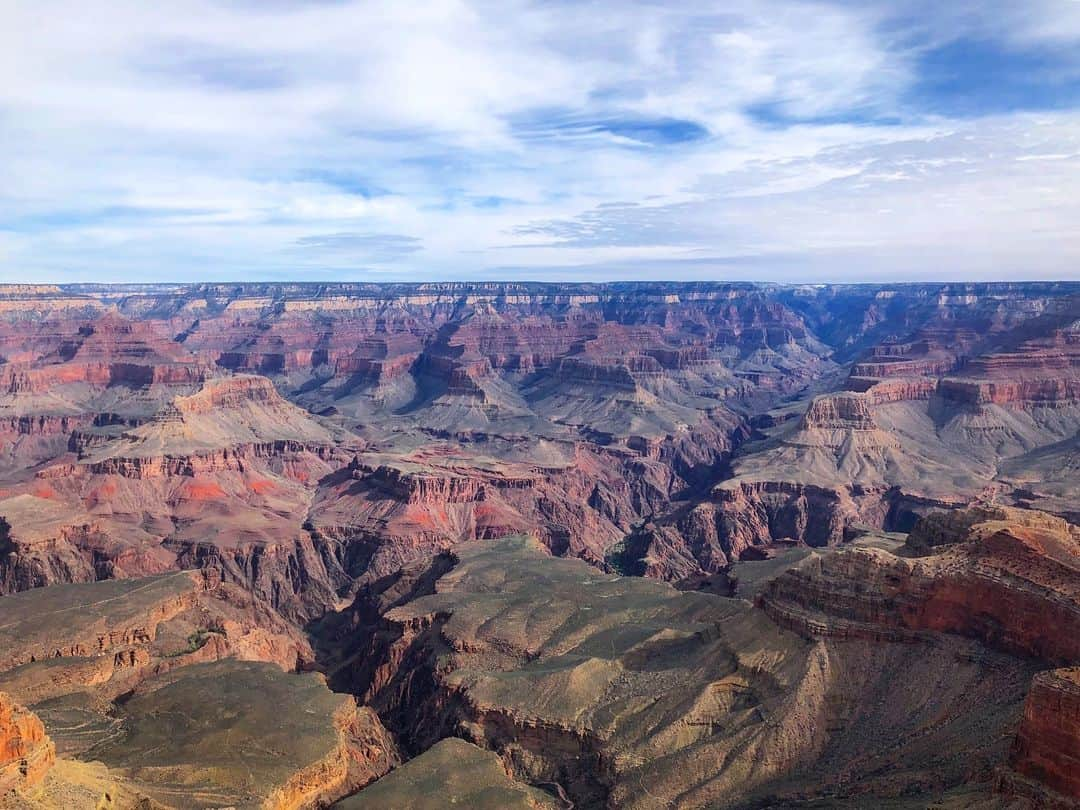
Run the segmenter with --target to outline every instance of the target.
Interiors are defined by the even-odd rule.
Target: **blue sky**
[[[13,0],[0,8],[0,281],[570,279],[746,279],[800,281],[1080,278],[1080,0],[749,2],[464,2],[332,2]]]

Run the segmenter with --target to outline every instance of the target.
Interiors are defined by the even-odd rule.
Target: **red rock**
[[[0,795],[14,789],[30,787],[42,781],[55,760],[55,746],[46,734],[44,727],[36,715],[12,701],[8,695],[0,693]]]
[[[869,430],[877,427],[871,414],[867,398],[856,394],[832,394],[818,397],[812,400],[803,417],[801,427],[805,430],[819,428],[835,428],[859,430]]]
[[[1015,382],[1031,389],[1004,396],[1059,403],[1069,390],[1039,393],[1051,371],[1062,379],[1074,353],[1067,285],[916,285],[906,288],[767,288],[741,284],[450,284],[198,285],[183,289],[149,287],[119,298],[93,289],[0,289],[0,459],[6,497],[37,494],[66,507],[70,515],[30,549],[16,526],[16,557],[0,564],[5,588],[158,570],[179,564],[219,564],[233,576],[282,578],[276,586],[262,582],[283,603],[334,593],[350,579],[470,538],[535,528],[552,550],[605,564],[620,542],[641,548],[642,571],[673,578],[720,569],[745,549],[789,537],[813,544],[837,543],[853,522],[895,523],[935,502],[964,503],[972,493],[908,487],[904,480],[831,481],[785,457],[781,471],[760,470],[711,495],[732,451],[749,433],[750,418],[838,367],[836,361],[857,360],[846,391],[825,395],[804,411],[794,443],[813,439],[813,452],[827,459],[854,445],[864,469],[887,468],[896,439],[879,427],[878,409],[912,401],[939,408],[941,368],[958,381],[976,371],[1001,391]],[[234,418],[240,410],[270,412],[278,428],[311,419],[285,399],[329,418],[318,437],[280,430],[246,433]],[[407,469],[414,447],[437,437],[468,448],[459,469]],[[347,482],[334,477],[365,444],[388,457]],[[229,371],[263,371],[274,379],[229,375]],[[313,572],[290,571],[311,556]]]
[[[1068,798],[1080,801],[1080,666],[1044,672],[1036,675],[1024,706],[1024,715],[1009,761],[1010,768],[1023,776],[1033,780]]]
[[[1035,657],[1055,666],[1080,661],[1080,535],[1061,520],[1059,526],[1035,528],[1008,519],[970,525],[964,541],[945,546],[934,556],[911,559],[870,548],[852,549],[816,558],[772,581],[759,598],[763,608],[779,622],[813,635],[833,633],[832,623],[842,635],[898,636],[929,631],[954,633],[970,637],[1011,653]]]

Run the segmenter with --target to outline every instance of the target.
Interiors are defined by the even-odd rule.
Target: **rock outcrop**
[[[1035,677],[1025,703],[1023,719],[1009,761],[1011,772],[1003,778],[1002,791],[1030,800],[1040,807],[1080,805],[1080,666],[1041,673]]]
[[[13,702],[8,695],[0,693],[0,802],[9,791],[31,787],[41,782],[55,760],[55,746],[46,733],[44,726],[35,714],[24,707]]]
[[[1047,462],[1038,452],[1075,437],[1080,421],[1074,395],[1078,287],[1065,284],[770,288],[747,284],[557,284],[395,284],[145,286],[116,297],[108,288],[4,288],[0,304],[0,503],[9,503],[10,555],[0,554],[0,587],[7,591],[50,583],[149,574],[204,562],[252,586],[295,615],[314,616],[347,595],[357,577],[386,575],[403,562],[473,538],[533,530],[557,553],[673,579],[715,572],[750,548],[781,541],[833,545],[859,524],[902,530],[935,506],[965,505],[988,488],[1012,486],[1015,500],[1068,512],[1069,482],[1035,487]],[[453,465],[421,457],[435,441],[455,449]],[[764,412],[775,406],[798,414],[775,420]],[[844,383],[838,361],[855,360]],[[996,466],[1007,455],[1008,484]]]
[[[390,771],[399,761],[396,745],[370,709],[357,707],[351,697],[331,693],[318,675],[285,673],[270,664],[221,661],[191,665],[154,681],[146,682],[116,710],[124,733],[117,739],[104,739],[88,752],[154,799],[167,806],[198,807],[229,805],[280,810],[293,810],[326,805]]]
[[[114,698],[155,677],[193,663],[231,657],[272,663],[288,671],[313,656],[301,633],[260,602],[237,587],[193,572],[180,572],[139,580],[117,580],[36,589],[0,598],[7,619],[0,635],[5,655],[0,656],[0,689],[32,705],[90,689],[103,698]]]
[[[371,708],[359,707],[352,701],[346,700],[332,716],[332,725],[338,736],[338,742],[324,759],[305,766],[288,778],[284,785],[275,788],[261,805],[269,810],[301,810],[308,807],[319,806],[365,786],[384,775],[400,762],[396,744]]]
[[[766,584],[756,601],[777,622],[808,637],[883,642],[926,643],[942,632],[974,638],[986,646],[1039,661],[1043,666],[1066,667],[1042,672],[1033,679],[1007,768],[999,776],[999,791],[1043,807],[1069,807],[1080,798],[1080,785],[1074,777],[1080,721],[1080,683],[1075,666],[1080,657],[1080,530],[1061,519],[1041,513],[995,507],[981,507],[962,512],[930,515],[915,526],[903,550],[918,557],[897,556],[881,549],[864,547],[809,558]]]
[[[389,808],[411,808],[415,810],[440,810],[448,805],[473,808],[477,810],[556,810],[570,807],[569,803],[538,789],[516,782],[508,776],[498,756],[457,738],[448,738],[438,743],[420,756],[408,762],[369,788],[336,804],[337,810],[385,810]]]
[[[744,481],[719,484],[708,499],[670,512],[662,518],[644,522],[629,534],[608,562],[627,573],[677,581],[701,574],[717,573],[746,554],[775,542],[798,543],[816,547],[833,546],[843,542],[849,525],[861,520],[868,523],[882,522],[882,516],[873,513],[881,508],[876,499],[877,493],[859,489],[857,497],[845,488],[832,488],[781,481]],[[870,511],[864,509],[858,497],[870,499]]]
[[[949,801],[962,789],[979,800],[1071,801],[1071,669],[1080,661],[1075,519],[1080,465],[1080,284],[979,285],[452,284],[210,284],[185,287],[0,287],[0,595],[0,689],[37,712],[61,757],[37,789],[47,795],[67,764],[99,759],[90,791],[166,804],[298,807],[381,795],[360,788],[411,755],[416,761],[383,784],[392,796],[409,775],[451,783],[439,754],[453,749],[495,795],[531,806],[789,806],[800,802]]]
[[[353,607],[322,628],[328,651],[352,644],[349,657],[325,660],[333,683],[362,695],[417,758],[401,775],[438,773],[438,749],[454,736],[496,753],[514,782],[544,787],[561,806],[651,807],[660,802],[680,807],[782,806],[823,796],[868,802],[871,795],[930,798],[975,781],[988,797],[994,770],[1008,755],[1008,732],[1020,715],[1030,664],[944,635],[913,656],[908,641],[829,638],[809,641],[780,628],[745,601],[678,591],[657,582],[601,574],[579,562],[547,557],[538,544],[519,538],[463,545],[437,559],[427,574],[416,567],[361,594]],[[427,794],[392,778],[358,794],[347,807],[401,794],[422,802]],[[878,746],[875,731],[888,726],[887,745]]]
[[[924,538],[941,538],[941,525],[968,526],[962,541],[938,545],[938,554],[913,559],[872,548],[858,548],[810,559],[772,582],[759,598],[762,606],[776,621],[813,636],[828,635],[909,638],[926,631],[958,633],[1011,653],[1031,656],[1055,665],[1080,660],[1080,533],[1063,521],[1047,516],[1007,518],[1020,510],[979,510],[951,520],[928,518],[913,533],[920,548]]]
[[[72,657],[79,658],[103,656],[111,658],[136,647],[153,642],[157,626],[194,606],[204,585],[199,576],[189,573],[175,573],[140,581],[119,581],[96,583],[92,585],[62,585],[2,597],[5,620],[0,636],[3,651],[0,655],[0,672],[39,661]]]

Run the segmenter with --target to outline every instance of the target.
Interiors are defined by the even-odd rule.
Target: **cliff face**
[[[963,534],[961,540],[944,539],[937,554],[913,559],[866,547],[812,559],[771,582],[760,598],[761,604],[777,621],[812,634],[834,632],[846,635],[867,634],[907,638],[924,631],[949,632],[969,636],[1008,652],[1035,657],[1055,665],[1080,659],[1080,532],[1049,516],[1036,516],[1026,522],[1019,510],[981,510],[951,522]],[[927,518],[913,533],[913,547],[925,547],[924,537],[941,537],[941,518]]]
[[[328,690],[319,676],[295,674],[313,655],[301,631],[247,591],[207,575],[182,572],[153,578],[46,587],[2,598],[6,616],[0,639],[6,657],[0,659],[0,790],[35,788],[28,796],[48,807],[70,801],[79,807],[196,807],[219,803],[290,810],[326,804],[382,775],[399,761],[396,745],[372,711]],[[35,707],[41,719],[13,704],[7,697]]]
[[[334,574],[296,571],[298,555],[318,562],[310,536],[300,527],[317,481],[351,456],[337,449],[338,440],[330,430],[281,397],[267,378],[240,375],[204,381],[191,394],[168,390],[148,418],[100,416],[72,432],[65,455],[16,487],[0,508],[10,527],[0,554],[0,593],[51,584],[160,573],[201,559],[224,560],[216,569],[266,594],[292,616],[333,600]],[[197,550],[228,527],[235,549],[209,555]],[[149,397],[152,388],[122,396]],[[300,585],[304,576],[315,580],[309,589]],[[281,571],[269,567],[281,559]]]
[[[109,700],[150,679],[190,664],[230,657],[269,662],[289,671],[312,655],[301,634],[271,609],[241,589],[208,575],[183,572],[149,578],[54,586],[3,597],[7,620],[0,634],[5,652],[0,658],[0,687],[22,701],[35,704],[90,689]]]
[[[802,543],[816,547],[836,545],[844,540],[846,526],[860,517],[859,504],[844,490],[779,481],[760,481],[718,485],[707,500],[671,513],[660,520],[645,522],[626,537],[613,562],[624,572],[677,581],[703,573],[718,573],[744,555],[776,541]]]
[[[870,430],[878,427],[872,415],[866,398],[855,395],[833,395],[814,398],[805,412],[800,426],[802,430]]]
[[[1017,774],[1049,788],[1053,792],[1080,802],[1080,668],[1073,667],[1041,673],[1035,677],[1024,707],[1024,715],[1009,761],[1010,768]],[[1005,791],[1028,796],[1048,806],[1052,806],[1053,798],[1040,793],[1032,794],[1022,780],[1008,780],[1005,786]]]
[[[102,756],[126,786],[163,798],[184,781],[185,802],[290,807],[329,802],[386,772],[404,754],[419,755],[450,734],[497,756],[509,792],[533,802],[539,782],[562,804],[721,806],[737,798],[762,807],[833,796],[852,803],[917,794],[935,802],[959,785],[1001,783],[1001,796],[1069,795],[1070,691],[1034,670],[1077,664],[1076,534],[1063,519],[1076,514],[1080,292],[1078,284],[762,287],[746,284],[528,284],[324,285],[275,284],[128,290],[0,288],[0,594],[0,688],[37,710],[63,755]],[[259,760],[261,792],[249,790],[234,739],[256,758],[268,738],[289,756]],[[617,575],[634,574],[755,598],[755,605]],[[311,708],[284,738],[274,723],[279,706]],[[317,676],[295,678],[294,669],[323,668],[331,683],[371,705],[330,695]],[[934,508],[959,510],[973,502],[996,504],[926,519]],[[902,550],[879,530],[912,531]],[[100,731],[121,723],[124,747]],[[1039,504],[1053,515],[996,506]],[[500,540],[521,532],[536,542]]]
[[[1080,784],[1074,779],[1080,712],[1080,690],[1075,668],[1080,653],[1080,531],[1061,519],[1039,513],[993,507],[924,518],[909,535],[906,551],[926,556],[900,557],[876,548],[852,549],[810,559],[771,581],[758,597],[758,603],[776,622],[808,637],[881,642],[921,643],[941,632],[971,637],[990,647],[1036,660],[1044,666],[1068,666],[1038,674],[1032,682],[1007,769],[999,776],[999,790],[1046,807],[1067,807],[1080,796]]]
[[[461,448],[449,442],[437,442],[406,454],[360,453],[344,473],[325,480],[309,512],[310,525],[319,542],[339,543],[347,556],[341,563],[353,576],[386,576],[404,563],[473,539],[494,538],[521,531],[533,531],[555,554],[577,556],[600,564],[640,514],[662,510],[688,481],[699,480],[723,460],[730,445],[721,423],[696,433],[652,441],[642,439],[611,447],[584,442],[554,446],[548,459],[497,460],[469,447]]]
[[[346,700],[333,715],[332,721],[338,740],[326,757],[303,768],[288,778],[284,784],[274,789],[261,805],[267,810],[295,810],[322,805],[362,788],[385,774],[400,762],[395,742],[371,709],[358,707],[352,701]]]
[[[42,394],[61,386],[80,385],[91,387],[198,384],[214,374],[211,364],[186,352],[157,322],[131,319],[110,312],[88,320],[75,313],[51,313],[46,301],[38,303],[47,319],[28,325],[21,320],[0,319],[0,344],[8,361],[0,366],[0,389],[10,396]],[[36,299],[30,298],[19,312],[24,315],[34,313]]]
[[[120,732],[119,739],[104,734],[84,755],[104,762],[119,783],[136,789],[146,797],[146,806],[181,807],[232,806],[287,810],[326,806],[389,771],[400,761],[396,746],[371,709],[357,707],[352,698],[331,693],[318,675],[289,673],[264,663],[214,660],[189,663],[143,682],[111,709]]]
[[[790,539],[811,545],[838,541],[861,526],[906,531],[933,508],[965,506],[993,493],[1001,503],[1040,507],[1064,516],[1075,515],[1070,505],[1077,495],[1076,436],[1080,418],[1079,298],[1033,300],[1006,314],[1000,297],[973,293],[905,303],[914,309],[896,314],[903,332],[921,305],[936,309],[902,340],[893,335],[857,353],[842,391],[815,395],[806,405],[783,405],[752,420],[755,432],[731,460],[731,477],[690,508],[675,509],[626,540],[637,570],[674,579],[711,572],[750,546]],[[799,498],[815,499],[811,518],[799,515]],[[872,305],[893,308],[900,296],[890,294]],[[870,331],[887,325],[889,320],[877,320]],[[830,493],[824,500],[809,493]],[[799,494],[778,499],[779,492]]]
[[[0,693],[0,795],[12,790],[30,787],[41,782],[55,760],[55,746],[46,734],[44,727],[36,715],[12,701],[8,695]]]
[[[151,574],[184,565],[206,565],[252,587],[292,616],[313,616],[348,593],[356,577],[385,575],[408,560],[476,538],[533,530],[553,552],[674,580],[719,571],[749,550],[781,541],[833,546],[862,523],[901,531],[934,506],[963,505],[988,488],[1014,488],[1028,500],[1064,513],[1071,493],[1068,481],[1033,489],[1048,462],[1033,455],[1080,428],[1074,385],[1076,288],[1065,285],[920,285],[898,288],[760,288],[753,285],[448,285],[204,285],[164,291],[148,286],[121,298],[88,286],[65,295],[10,287],[0,313],[0,376],[9,382],[0,401],[0,503],[9,503],[9,554],[0,555],[0,588],[10,591],[48,583]],[[835,359],[855,360],[841,389],[822,381],[841,370]],[[994,479],[1001,456],[1012,457],[1008,484]]]
[[[578,806],[652,807],[658,801],[682,807],[783,806],[825,795],[855,804],[880,796],[931,798],[958,785],[980,782],[986,799],[994,769],[1008,754],[1008,735],[1019,717],[1031,665],[951,636],[933,634],[932,640],[827,638],[808,641],[780,628],[747,602],[698,593],[681,593],[658,582],[600,574],[578,562],[545,557],[538,544],[520,538],[461,545],[425,572],[416,566],[365,590],[351,608],[321,628],[325,666],[337,688],[348,688],[374,707],[410,753],[438,750],[444,737],[459,737],[496,753],[515,782],[559,786],[555,793]],[[435,797],[436,786],[406,792],[420,806]],[[426,773],[428,753],[421,753],[408,772]],[[873,728],[889,727],[887,746],[877,745]],[[389,795],[393,779],[369,799]],[[354,805],[370,806],[361,790]]]

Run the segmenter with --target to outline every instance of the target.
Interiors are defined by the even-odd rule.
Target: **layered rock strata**
[[[41,782],[55,760],[55,746],[46,733],[44,726],[35,714],[24,707],[13,702],[8,695],[0,693],[0,802],[6,792],[28,788]]]
[[[658,582],[600,574],[578,562],[547,557],[533,541],[509,540],[464,545],[437,559],[426,573],[419,565],[366,589],[351,609],[325,628],[330,651],[351,646],[351,655],[327,661],[333,683],[363,696],[417,758],[410,772],[426,773],[429,746],[453,735],[495,752],[514,781],[541,787],[563,806],[653,807],[657,802],[677,807],[784,806],[797,799],[843,796],[848,802],[870,801],[870,796],[936,796],[974,780],[988,797],[995,766],[1008,755],[1008,729],[1018,718],[1031,667],[1023,662],[945,635],[914,657],[904,642],[855,638],[807,641],[780,628],[745,601],[677,591]],[[425,797],[392,779],[371,789],[370,798],[402,795]],[[866,744],[885,725],[892,729],[887,747]],[[902,691],[884,686],[899,682],[912,684]],[[364,807],[366,790],[354,802]]]
[[[1080,806],[1080,666],[1041,673],[1035,677],[1025,704],[1023,718],[1009,761],[1012,773],[1003,778],[1003,790],[1031,800],[1038,806]],[[1050,791],[1039,790],[1037,786],[1043,786]]]

